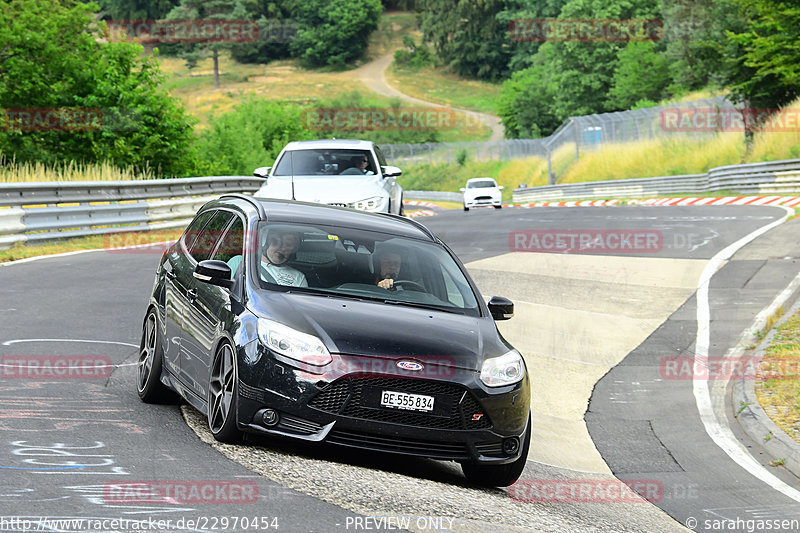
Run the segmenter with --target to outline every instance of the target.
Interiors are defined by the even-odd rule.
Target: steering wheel
[[[406,290],[410,290],[420,292],[427,292],[427,290],[424,286],[419,283],[415,281],[409,280],[393,280],[393,286],[402,286]]]

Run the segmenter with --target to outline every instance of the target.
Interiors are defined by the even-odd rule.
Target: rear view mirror
[[[253,173],[254,176],[267,179],[268,177],[272,167],[259,167],[254,170]]]
[[[231,268],[227,263],[217,260],[203,260],[196,267],[193,276],[200,281],[225,288],[230,290],[233,286],[233,282],[231,279]]]
[[[499,296],[492,296],[488,303],[489,310],[494,320],[498,321],[501,320],[507,320],[513,317],[514,311],[514,305],[512,301],[506,298]]]
[[[403,171],[399,168],[394,166],[381,166],[382,172],[384,177],[396,177],[401,175]]]
[[[460,192],[462,192],[462,193],[466,191],[466,188],[462,187],[461,189],[460,187]]]

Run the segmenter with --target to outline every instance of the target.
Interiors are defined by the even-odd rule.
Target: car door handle
[[[198,293],[196,289],[192,289],[187,292],[187,297],[190,302],[194,302],[197,299]]]

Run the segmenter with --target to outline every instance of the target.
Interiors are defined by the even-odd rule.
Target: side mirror
[[[502,186],[498,186],[498,189],[503,190],[504,188],[504,186],[500,185]]]
[[[460,187],[460,192],[462,192],[462,193],[466,191],[466,188],[462,187],[461,189]]]
[[[491,315],[495,321],[507,320],[513,317],[514,311],[514,305],[512,301],[506,298],[499,296],[492,296],[488,303],[488,307]]]
[[[197,265],[193,273],[193,277],[203,282],[222,287],[229,290],[233,288],[234,283],[231,279],[231,270],[228,264],[222,261],[216,260],[204,260]]]
[[[381,166],[383,177],[396,177],[401,175],[403,171],[399,168],[394,166]]]
[[[265,178],[264,179],[268,178],[270,172],[272,167],[260,167],[256,169],[252,172],[255,177]]]

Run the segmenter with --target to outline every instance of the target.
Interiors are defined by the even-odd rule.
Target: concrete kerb
[[[734,412],[740,411],[738,406],[742,406],[741,411],[735,415],[741,429],[751,438],[762,446],[773,459],[784,459],[783,467],[800,479],[800,444],[775,424],[759,403],[755,390],[755,380],[751,378],[740,378],[732,382],[732,400]],[[786,302],[794,302],[790,310],[777,322],[775,326],[764,338],[758,346],[753,356],[756,362],[760,362],[777,333],[777,327],[781,325],[794,315],[800,308],[800,286],[791,293]]]

